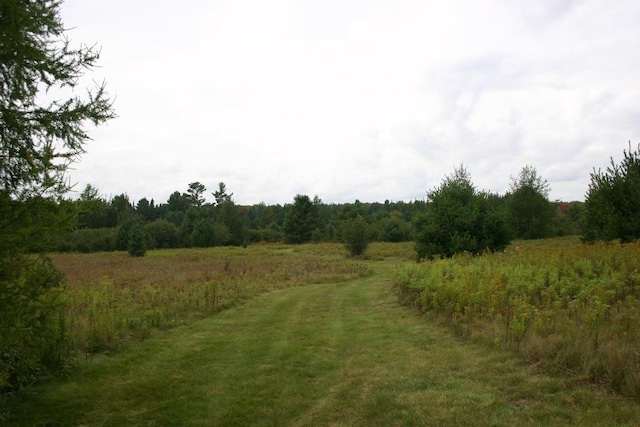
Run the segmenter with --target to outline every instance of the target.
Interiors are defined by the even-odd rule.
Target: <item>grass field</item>
[[[140,342],[131,342],[115,356],[93,356],[82,363],[65,379],[52,379],[26,389],[14,397],[5,411],[6,425],[116,426],[169,425],[289,425],[293,426],[316,425],[581,425],[640,425],[640,405],[605,388],[584,382],[582,377],[550,374],[515,353],[458,336],[400,305],[391,279],[393,272],[412,264],[410,245],[373,245],[368,261],[345,260],[340,247],[307,246],[301,247],[255,248],[257,259],[261,250],[290,261],[306,259],[309,264],[317,256],[319,277],[326,277],[316,283],[309,274],[309,286],[276,285],[211,316],[187,320],[184,325],[161,331]],[[359,265],[341,278],[326,272],[340,262]],[[165,254],[153,252],[148,260]],[[173,282],[165,278],[168,287]]]

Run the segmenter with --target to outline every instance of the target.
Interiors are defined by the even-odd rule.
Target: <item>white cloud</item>
[[[297,193],[320,196],[326,202],[405,200],[421,198],[458,164],[465,163],[477,187],[501,193],[524,165],[533,165],[551,183],[551,197],[564,200],[583,199],[592,169],[607,165],[610,155],[619,159],[629,140],[637,141],[640,128],[640,89],[636,83],[640,59],[640,5],[632,1],[605,2],[601,0],[508,2],[504,0],[433,2],[404,0],[396,2],[352,0],[320,2],[260,1],[111,2],[68,0],[61,9],[72,40],[102,45],[101,66],[88,77],[107,82],[120,118],[90,132],[94,140],[70,177],[82,187],[89,182],[105,194],[127,193],[135,200],[145,196],[163,203],[173,191],[185,191],[189,182],[202,181],[212,192],[222,180],[240,203],[289,203]]]

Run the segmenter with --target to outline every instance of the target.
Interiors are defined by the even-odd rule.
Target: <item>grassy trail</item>
[[[24,391],[10,409],[16,425],[134,426],[138,425],[213,426],[251,425],[282,426],[342,425],[346,426],[491,425],[640,425],[640,405],[569,381],[545,376],[509,355],[457,339],[398,304],[388,278],[389,266],[377,263],[377,273],[369,278],[334,284],[314,285],[271,292],[216,316],[172,331],[136,346],[115,357],[94,359],[67,381],[53,382]]]

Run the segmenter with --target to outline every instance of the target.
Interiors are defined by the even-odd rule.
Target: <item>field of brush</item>
[[[603,426],[640,425],[639,374],[640,244],[584,245],[575,238],[515,242],[505,252],[416,263],[412,243],[370,245],[363,259],[351,259],[340,244],[254,245],[249,247],[151,251],[142,259],[119,253],[54,255],[52,260],[66,274],[67,346],[78,362],[65,376],[47,378],[0,402],[0,422],[9,425],[374,425],[554,425]]]
[[[156,331],[181,325],[209,316],[259,294],[283,288],[308,284],[344,281],[371,274],[370,267],[347,258],[346,252],[341,246],[318,244],[297,246],[273,245],[254,245],[248,248],[222,247],[217,248],[150,251],[145,258],[133,258],[122,252],[83,254],[60,254],[52,256],[53,262],[66,275],[66,285],[63,293],[66,305],[66,329],[69,351],[79,357],[97,353],[112,353],[132,342],[146,339]]]
[[[498,346],[506,346],[517,350],[530,362],[544,366],[553,371],[579,376],[596,383],[604,383],[626,396],[640,398],[640,243],[624,244],[617,243],[589,245],[580,243],[577,237],[547,240],[514,242],[504,253],[487,254],[477,257],[462,255],[450,259],[403,266],[395,271],[394,282],[403,302],[454,329],[457,333]]]
[[[247,248],[217,248],[150,251],[145,258],[131,258],[126,253],[62,254],[53,256],[53,261],[65,274],[66,329],[69,353],[80,359],[96,353],[115,353],[132,343],[147,339],[158,331],[194,322],[263,293],[294,286],[345,281],[372,275],[376,260],[393,259],[393,284],[402,303],[416,309],[461,335],[493,346],[515,350],[529,361],[554,372],[581,377],[590,382],[605,384],[622,395],[640,397],[640,243],[583,245],[577,237],[544,240],[515,242],[504,252],[478,256],[460,255],[453,258],[416,263],[412,243],[391,244],[377,243],[370,246],[364,260],[350,259],[341,244],[278,245],[254,245]]]

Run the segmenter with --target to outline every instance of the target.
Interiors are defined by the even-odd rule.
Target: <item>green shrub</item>
[[[148,237],[148,248],[174,248],[178,246],[179,240],[179,231],[177,226],[173,223],[165,219],[157,219],[145,225],[144,227]]]
[[[79,229],[70,234],[68,243],[65,247],[59,246],[59,249],[67,248],[67,251],[76,251],[84,253],[94,252],[111,251],[116,250],[116,241],[118,230],[115,228],[98,228],[96,229]]]
[[[60,370],[64,365],[64,343],[65,339],[63,306],[60,286],[64,278],[49,260],[43,257],[31,258],[17,255],[0,258],[0,286],[2,290],[0,294],[0,393],[11,391],[31,383],[42,373]]]
[[[360,256],[364,254],[368,245],[368,239],[367,235],[368,231],[368,227],[366,221],[361,215],[357,215],[356,217],[343,222],[342,232],[341,234],[346,248],[351,256]]]
[[[146,254],[147,246],[146,247],[147,236],[145,230],[142,225],[138,223],[134,223],[132,227],[129,230],[129,237],[127,250],[130,256],[141,257]]]

